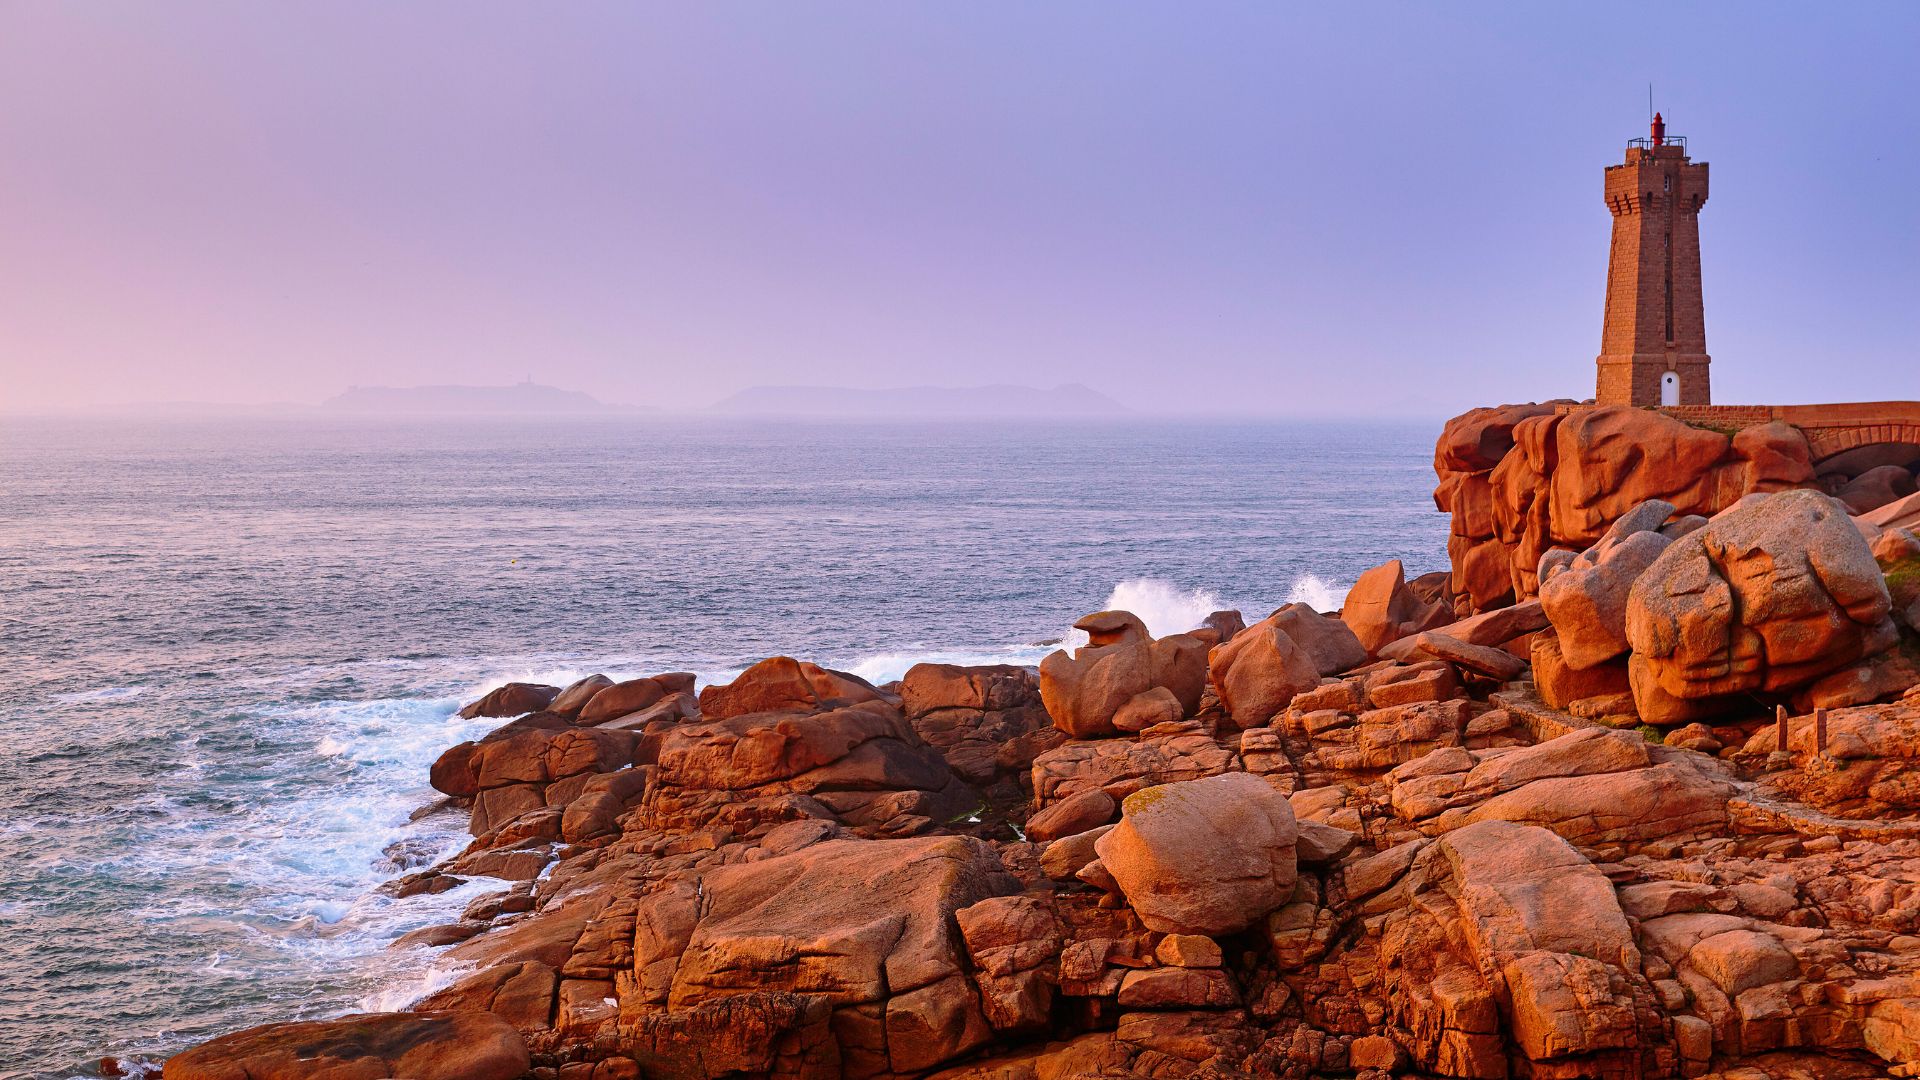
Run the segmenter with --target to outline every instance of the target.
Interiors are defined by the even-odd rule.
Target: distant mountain
[[[772,415],[806,417],[939,419],[946,418],[1059,418],[1118,416],[1131,411],[1115,400],[1081,384],[1071,383],[1045,389],[1013,385],[966,387],[912,387],[888,389],[860,389],[820,386],[758,386],[743,390],[712,406],[709,411],[733,415]]]
[[[332,411],[368,414],[527,415],[611,413],[635,411],[628,407],[604,404],[586,393],[526,382],[508,386],[437,385],[412,387],[354,387],[322,403],[322,408]]]

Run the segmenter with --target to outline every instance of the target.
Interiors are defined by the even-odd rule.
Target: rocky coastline
[[[728,684],[697,687],[691,674],[499,687],[464,711],[504,723],[434,763],[432,786],[469,809],[473,843],[455,858],[389,885],[400,896],[497,878],[501,890],[394,947],[432,950],[459,978],[400,1012],[254,1028],[170,1058],[166,1080],[706,1080],[723,1077],[1063,1080],[1075,1077],[1843,1078],[1920,1075],[1920,543],[1919,448],[1873,447],[1817,462],[1800,432],[1778,423],[1720,432],[1644,409],[1545,404],[1476,410],[1450,422],[1436,444],[1437,506],[1451,515],[1450,572],[1408,579],[1397,561],[1364,573],[1335,613],[1293,603],[1256,620],[1225,610],[1185,632],[1155,638],[1132,613],[1105,610],[1079,620],[1088,644],[1030,668],[922,664],[885,686],[789,657],[767,658]]]

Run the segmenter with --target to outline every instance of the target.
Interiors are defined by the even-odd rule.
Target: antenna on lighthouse
[[[1654,116],[1653,97],[1653,85],[1650,81],[1648,92],[1648,120],[1651,125]]]

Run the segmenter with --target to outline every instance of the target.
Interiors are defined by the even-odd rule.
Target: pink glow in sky
[[[45,409],[133,401],[318,401],[352,384],[501,383],[532,377],[622,403],[694,408],[752,384],[1087,383],[1139,408],[1198,411],[1447,413],[1475,403],[1591,393],[1608,240],[1600,172],[1644,126],[1645,87],[1715,172],[1702,228],[1715,397],[1723,401],[1920,397],[1920,183],[1919,6],[1646,6],[1329,5],[1302,13],[1289,5],[30,3],[0,5],[0,409]]]

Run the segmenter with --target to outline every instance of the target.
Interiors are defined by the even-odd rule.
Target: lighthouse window
[[[1663,178],[1663,191],[1670,192],[1671,190],[1671,176],[1667,176]]]

